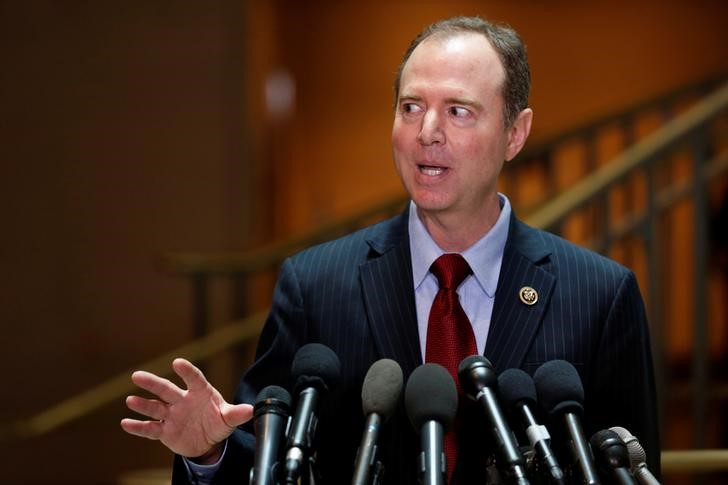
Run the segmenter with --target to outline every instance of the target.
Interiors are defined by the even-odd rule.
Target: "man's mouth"
[[[418,167],[420,172],[425,175],[430,176],[436,176],[440,175],[446,171],[447,167],[436,166],[419,164]]]

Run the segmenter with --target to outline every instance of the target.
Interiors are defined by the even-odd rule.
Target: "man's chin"
[[[414,197],[412,198],[416,205],[420,213],[425,213],[434,214],[443,212],[447,210],[450,206],[449,201],[442,198],[428,197]]]

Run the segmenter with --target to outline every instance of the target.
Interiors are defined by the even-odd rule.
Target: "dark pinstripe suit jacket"
[[[616,425],[623,426],[638,437],[650,456],[651,469],[656,470],[659,458],[655,390],[649,340],[643,304],[634,275],[624,267],[548,233],[528,227],[512,216],[485,352],[498,371],[517,366],[532,374],[543,362],[562,358],[576,365],[586,388],[584,426],[587,438],[596,431]],[[320,342],[332,348],[341,359],[343,384],[321,402],[318,442],[318,460],[324,484],[349,484],[356,452],[363,428],[360,394],[364,375],[375,360],[386,357],[398,361],[406,378],[421,362],[417,327],[406,213],[332,242],[311,248],[283,262],[271,311],[259,343],[257,360],[244,377],[236,395],[236,401],[253,403],[258,391],[269,384],[278,384],[290,389],[289,371],[294,353],[306,342]],[[386,470],[383,483],[395,485],[417,483],[416,459],[420,443],[401,408],[385,426],[381,441],[381,458]],[[251,460],[252,437],[244,431],[235,431],[216,483],[244,483]],[[456,475],[459,483],[484,483],[479,467],[487,453],[480,423],[467,427],[472,436],[463,438],[469,444],[459,447],[471,455],[460,460]],[[530,307],[519,300],[519,288],[532,286],[539,294],[537,303]]]

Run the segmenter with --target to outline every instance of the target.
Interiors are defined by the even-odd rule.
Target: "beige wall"
[[[271,232],[281,236],[354,210],[401,190],[390,161],[391,79],[408,41],[425,23],[456,12],[506,20],[519,30],[529,46],[534,80],[535,137],[544,137],[589,117],[727,68],[726,9],[718,2],[605,2],[351,2],[237,1],[67,2],[17,0],[0,3],[0,195],[2,284],[0,310],[3,350],[0,360],[5,377],[0,393],[2,420],[29,415],[191,338],[189,291],[186,281],[159,272],[154,263],[162,251],[235,249],[256,244]],[[160,445],[122,435],[117,422],[126,413],[120,403],[36,441],[12,443],[0,464],[16,483],[43,483],[53,475],[56,483],[112,483],[118,471],[169,462]],[[290,70],[296,82],[297,102],[293,118],[277,121],[267,118],[261,94],[267,74],[278,67]],[[46,466],[31,465],[40,458]]]
[[[0,403],[1,420],[27,416],[190,339],[190,289],[186,280],[161,273],[155,264],[162,251],[189,249],[216,250],[251,245],[267,222],[265,205],[259,203],[258,165],[246,163],[247,151],[255,147],[247,141],[245,7],[240,2],[143,2],[19,1],[0,4],[0,137],[0,200],[2,280],[0,315],[3,330],[0,363],[4,375]],[[122,400],[84,423],[76,423],[39,440],[3,445],[2,469],[11,468],[9,483],[113,483],[117,471],[151,461],[169,462],[167,454],[148,443],[123,436],[117,423],[124,414]],[[47,466],[31,465],[40,458]]]

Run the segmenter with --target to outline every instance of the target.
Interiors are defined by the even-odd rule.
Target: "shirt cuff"
[[[223,459],[227,448],[227,440],[226,440],[220,457],[218,461],[212,464],[206,465],[198,464],[185,457],[182,457],[185,465],[190,482],[195,485],[210,485],[216,473],[220,467],[222,459]]]

